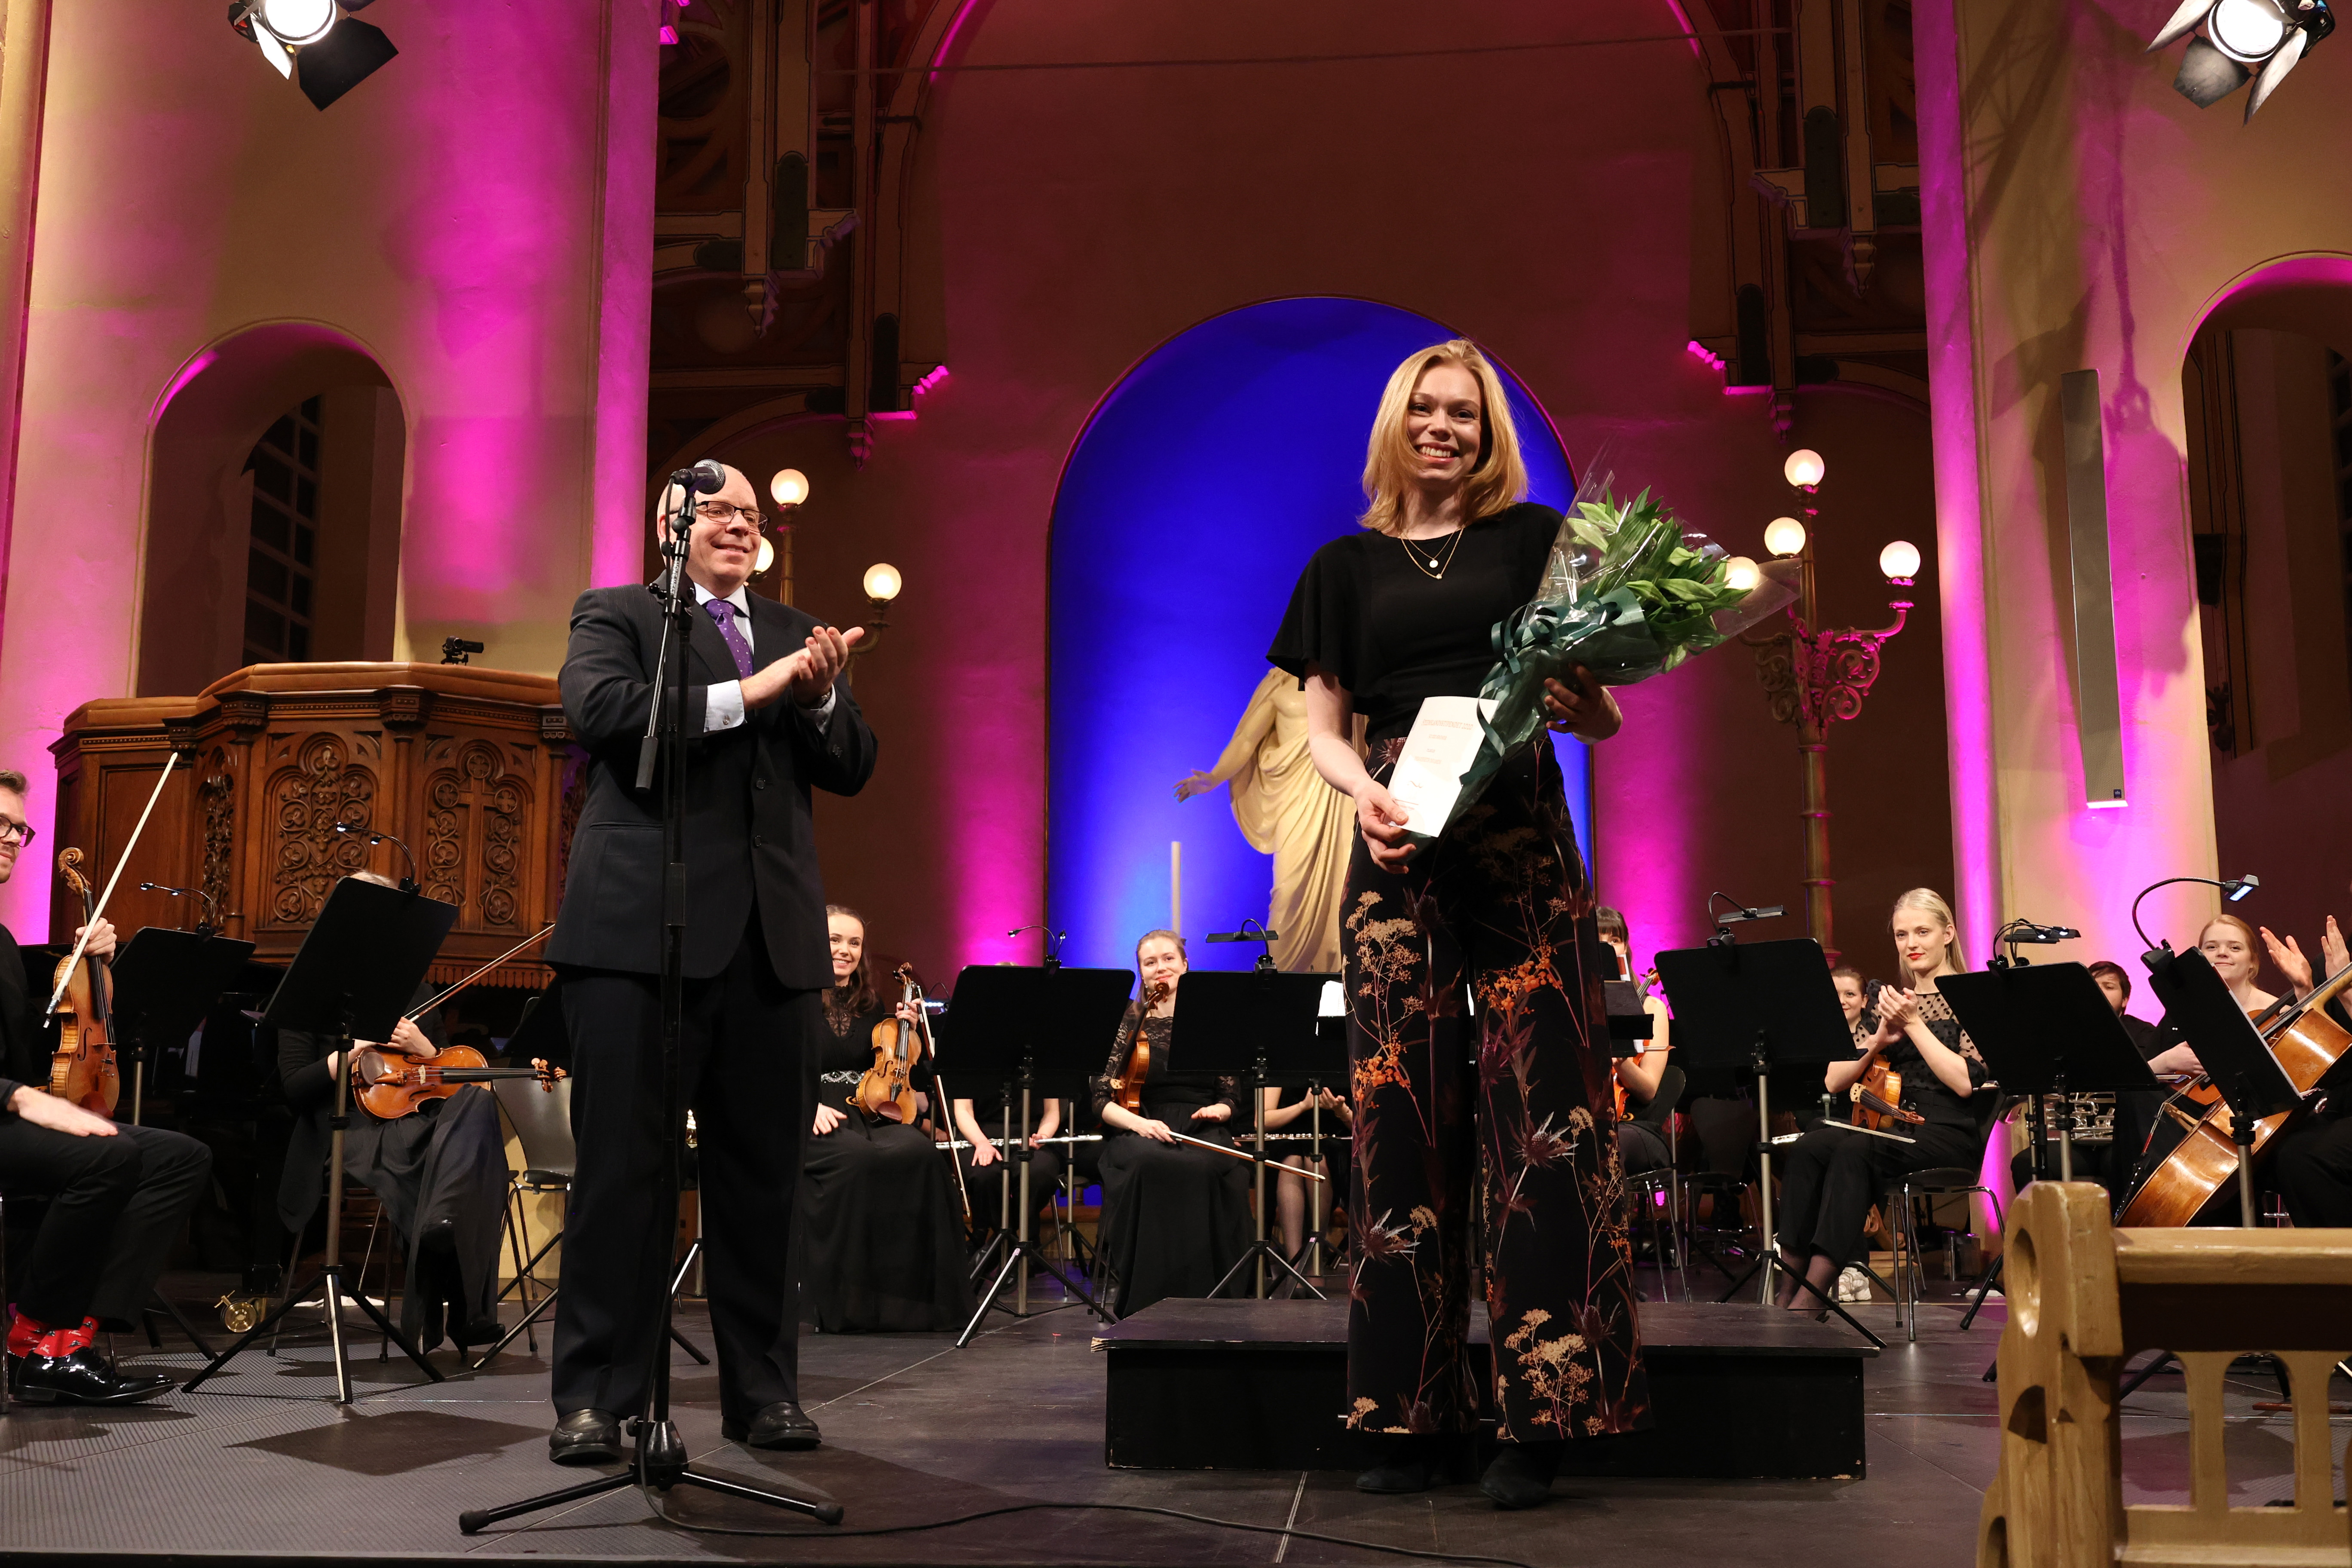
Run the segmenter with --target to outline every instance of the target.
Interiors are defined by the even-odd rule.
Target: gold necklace
[[[1413,564],[1433,580],[1442,580],[1459,545],[1462,536],[1467,531],[1465,527],[1454,531],[1442,560],[1435,551],[1427,551],[1428,560],[1424,563],[1422,551],[1416,549],[1413,542],[1402,535],[1398,536]]]

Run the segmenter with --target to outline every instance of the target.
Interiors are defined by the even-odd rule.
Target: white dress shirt
[[[712,684],[707,691],[705,733],[718,732],[741,725],[746,716],[740,679]],[[735,626],[748,647],[755,647],[747,589],[740,586],[724,599],[736,610]],[[835,693],[829,688],[822,701],[811,707],[793,702],[796,710],[819,727],[828,722],[835,701]],[[721,595],[714,595],[698,582],[692,582],[698,609]]]

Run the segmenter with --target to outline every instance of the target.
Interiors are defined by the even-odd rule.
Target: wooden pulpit
[[[143,880],[205,894],[224,934],[255,942],[257,961],[289,961],[339,877],[369,868],[397,879],[409,872],[400,848],[337,831],[337,824],[389,835],[408,846],[424,892],[459,906],[459,919],[428,979],[450,984],[554,919],[584,785],[584,754],[573,742],[552,678],[477,667],[405,663],[308,663],[252,666],[226,676],[194,697],[96,700],[72,712],[53,749],[58,767],[57,829],[39,852],[80,847],[94,885],[110,876],[169,754],[179,759],[108,909],[124,936],[146,926],[194,927],[206,900],[137,890]],[[534,947],[480,984],[538,988],[551,976]],[[60,885],[51,902],[51,941],[68,941],[80,918],[79,902]]]

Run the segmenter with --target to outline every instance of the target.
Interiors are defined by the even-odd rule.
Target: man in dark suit
[[[209,1182],[210,1154],[205,1145],[173,1131],[115,1122],[47,1093],[49,1055],[41,1012],[48,995],[32,995],[14,936],[0,926],[0,1186],[10,1194],[42,1194],[51,1201],[36,1242],[8,1279],[16,1308],[6,1336],[7,1375],[15,1396],[29,1403],[126,1404],[150,1398],[173,1385],[169,1377],[121,1375],[92,1342],[100,1327],[131,1327],[144,1307],[186,1215]],[[0,884],[11,878],[19,850],[31,840],[22,773],[0,771]],[[102,919],[90,929],[88,952],[104,959],[114,952],[117,932]]]
[[[872,774],[877,744],[841,678],[859,630],[839,633],[801,611],[746,592],[763,527],[748,479],[730,468],[723,489],[695,502],[686,569],[697,605],[688,647],[684,1093],[697,1118],[699,1194],[724,1435],[762,1447],[814,1447],[819,1433],[797,1404],[797,1314],[786,1263],[803,1135],[811,1119],[804,1068],[831,976],[823,896],[813,835],[812,790],[854,795]],[[576,601],[560,684],[567,719],[592,759],[562,903],[547,957],[562,971],[565,1020],[573,1049],[572,1113],[580,1156],[570,1199],[555,1335],[553,1459],[593,1464],[621,1458],[621,1419],[641,1409],[672,1252],[660,1088],[663,838],[660,795],[633,788],[663,625],[659,602],[644,585],[590,589]]]

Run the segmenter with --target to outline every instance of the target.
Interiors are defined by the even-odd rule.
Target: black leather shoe
[[[154,1375],[121,1374],[94,1347],[85,1346],[66,1356],[47,1356],[35,1353],[10,1359],[9,1375],[13,1397],[28,1404],[127,1405],[149,1399],[174,1386],[171,1378]]]
[[[596,1409],[583,1409],[562,1415],[549,1438],[550,1458],[556,1464],[584,1465],[619,1462],[623,1453],[621,1423],[614,1414]]]
[[[1528,1443],[1501,1443],[1481,1479],[1479,1488],[1497,1509],[1517,1510],[1538,1506],[1549,1497],[1562,1455],[1562,1441]]]
[[[740,1442],[756,1448],[789,1450],[812,1449],[821,1445],[818,1426],[794,1402],[780,1401],[762,1407],[747,1426],[734,1421],[722,1421],[721,1436],[729,1440]]]

